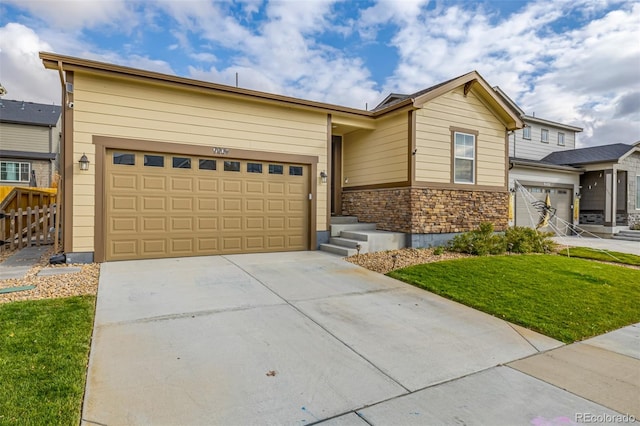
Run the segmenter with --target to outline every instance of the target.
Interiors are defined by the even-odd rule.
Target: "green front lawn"
[[[624,253],[612,251],[594,249],[585,247],[573,247],[569,248],[564,248],[557,253],[564,256],[597,260],[601,261],[618,263],[631,265],[640,266],[640,256]]]
[[[388,275],[519,325],[526,327],[567,343],[597,335],[640,321],[640,270],[554,255],[514,255],[469,258],[418,265],[391,272]]]
[[[95,296],[81,296],[68,298],[0,304],[0,424],[56,424],[79,425],[95,306]]]

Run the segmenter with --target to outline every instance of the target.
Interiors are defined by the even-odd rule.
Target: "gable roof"
[[[493,109],[509,130],[513,130],[524,127],[524,124],[519,113],[515,110],[500,96],[496,92],[484,79],[476,70],[470,72],[408,95],[392,94],[383,100],[373,111],[379,111],[394,105],[410,100],[415,107],[422,107],[425,103],[458,87],[464,85],[465,97],[469,90],[474,89],[487,104],[487,106]]]
[[[2,99],[0,102],[0,122],[34,125],[37,126],[56,126],[61,113],[61,107],[57,105],[52,105],[13,100],[8,100]]]
[[[637,146],[619,143],[617,144],[605,145],[569,150],[555,152],[548,155],[541,160],[545,162],[561,165],[580,165],[593,163],[610,162],[616,162],[633,150],[639,150]]]
[[[401,101],[410,97],[410,95],[404,94],[395,93],[391,93],[375,107],[371,110],[374,111],[378,110],[383,109],[383,108],[393,104]]]

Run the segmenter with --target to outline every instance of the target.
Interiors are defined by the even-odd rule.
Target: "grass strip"
[[[418,265],[390,272],[389,276],[420,287],[448,298],[567,343],[598,335],[640,321],[640,270],[554,255],[514,255],[469,258]]]
[[[0,306],[0,425],[27,424],[79,425],[83,396],[95,307],[95,295],[66,298],[6,303]]]

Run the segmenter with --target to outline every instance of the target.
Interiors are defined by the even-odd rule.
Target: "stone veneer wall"
[[[436,234],[465,232],[475,229],[483,222],[493,222],[496,231],[505,230],[508,225],[508,192],[475,191],[471,190],[418,188],[404,188],[369,190],[343,191],[343,214],[357,216],[360,222],[377,223],[378,229],[413,234]]]
[[[348,215],[357,216],[360,222],[377,224],[378,229],[389,231],[411,233],[411,193],[410,188],[405,188],[381,189],[351,191],[343,190],[342,197],[342,215]]]

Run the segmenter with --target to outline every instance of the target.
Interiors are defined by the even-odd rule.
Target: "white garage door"
[[[562,232],[566,232],[567,224],[572,224],[572,214],[571,210],[572,198],[572,190],[565,188],[559,188],[536,186],[523,186],[529,195],[524,194],[519,191],[516,192],[515,207],[515,222],[516,226],[530,227],[535,228],[541,219],[541,214],[534,204],[533,200],[544,203],[548,193],[551,203],[551,207],[555,209],[555,217],[551,218],[550,225],[540,229],[544,231],[553,231],[554,227]]]

